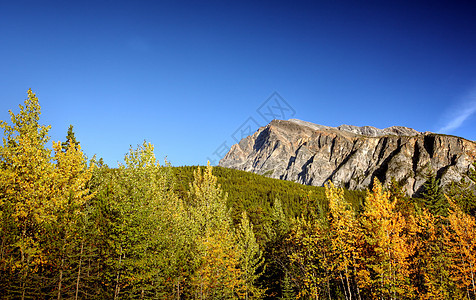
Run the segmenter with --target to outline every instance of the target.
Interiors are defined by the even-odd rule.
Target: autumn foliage
[[[306,187],[236,171],[208,166],[201,168],[171,168],[166,161],[160,165],[154,154],[154,146],[147,142],[130,149],[117,168],[110,168],[94,158],[87,161],[70,125],[66,141],[49,143],[49,126],[40,125],[40,104],[32,90],[17,114],[10,112],[10,123],[2,122],[3,142],[0,148],[0,297],[9,299],[341,299],[476,299],[476,222],[474,214],[475,195],[470,182],[454,183],[445,197],[433,172],[422,200],[406,198],[395,181],[387,188],[375,177],[372,187],[364,193],[351,193],[329,182],[324,188]],[[255,186],[264,181],[269,190]],[[474,170],[468,178],[476,180]]]

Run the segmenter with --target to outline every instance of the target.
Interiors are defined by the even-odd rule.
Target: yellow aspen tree
[[[89,194],[89,189],[87,188],[87,184],[91,178],[94,165],[88,167],[83,153],[80,146],[74,144],[72,140],[69,141],[69,146],[65,152],[63,152],[61,142],[53,142],[53,148],[55,152],[54,160],[56,161],[54,168],[54,188],[58,190],[57,199],[53,199],[55,210],[63,210],[67,207],[70,206],[72,210],[69,214],[77,215],[77,211],[94,195]]]
[[[344,198],[344,190],[341,188],[336,188],[331,181],[325,188],[326,197],[329,202],[329,211],[327,216],[329,226],[331,261],[329,272],[341,283],[342,291],[346,299],[360,298],[360,292],[359,288],[355,283],[356,263],[358,259],[359,227],[355,214],[351,206]]]
[[[463,212],[461,208],[456,205],[451,199],[447,198],[451,207],[448,216],[449,228],[445,230],[445,241],[449,247],[448,248],[451,263],[450,266],[451,277],[458,287],[462,289],[465,292],[468,299],[474,299],[476,296],[476,220],[471,216]]]
[[[366,293],[369,298],[379,298],[398,299],[410,295],[413,289],[410,283],[410,263],[409,258],[414,250],[412,246],[407,240],[405,233],[405,221],[401,214],[394,209],[395,205],[395,201],[390,201],[389,196],[389,192],[383,190],[381,183],[376,179],[373,186],[373,190],[368,192],[365,200],[364,209],[360,219],[360,224],[363,236],[361,249],[362,259],[358,273],[359,286],[365,289]]]
[[[86,185],[91,177],[91,169],[87,169],[84,157],[80,149],[72,149],[62,153],[60,143],[53,143],[54,157],[47,147],[49,126],[39,125],[41,110],[38,99],[30,89],[27,98],[17,115],[10,111],[11,126],[2,120],[0,126],[4,131],[3,144],[0,148],[0,194],[2,215],[0,219],[2,246],[2,260],[1,264],[7,278],[11,275],[13,279],[6,289],[10,295],[23,298],[42,293],[46,296],[49,289],[55,289],[42,280],[48,276],[45,272],[55,272],[59,266],[58,282],[62,281],[61,270],[64,266],[56,254],[64,251],[66,245],[72,245],[74,238],[69,232],[76,230],[74,221],[79,217],[81,208],[89,198]],[[61,293],[54,295],[61,298]]]
[[[304,218],[300,218],[292,228],[289,236],[286,242],[291,246],[292,250],[288,256],[298,291],[297,297],[304,299],[319,299],[324,297],[331,298],[331,285],[330,287],[331,276],[329,272],[331,261],[330,241],[327,220],[323,218],[308,220]]]
[[[454,298],[450,292],[452,289],[449,274],[449,264],[448,260],[447,247],[443,241],[443,236],[441,232],[444,228],[442,223],[438,221],[439,217],[435,216],[425,208],[416,215],[416,245],[413,266],[417,284],[418,294],[421,299],[447,299]]]
[[[212,167],[208,164],[203,173],[200,167],[194,173],[194,180],[191,184],[189,196],[192,202],[190,207],[192,220],[195,224],[196,256],[196,269],[191,279],[198,299],[231,298],[244,295],[245,287],[242,271],[239,266],[242,249],[240,249],[238,236],[233,227],[229,210],[226,205],[227,195],[223,193],[217,179],[212,173]]]
[[[53,187],[55,192],[51,199],[53,207],[53,220],[49,231],[50,239],[49,244],[55,246],[48,252],[53,253],[57,252],[57,260],[54,264],[59,267],[57,281],[57,299],[61,298],[65,282],[72,284],[75,280],[79,286],[79,279],[81,275],[81,257],[82,253],[80,253],[79,263],[74,259],[70,258],[82,243],[81,231],[80,226],[81,218],[84,212],[86,202],[92,198],[94,194],[90,194],[87,185],[91,178],[94,165],[87,167],[86,159],[79,145],[75,146],[73,141],[69,139],[69,146],[66,151],[63,151],[61,142],[53,142],[53,147],[55,154],[53,158],[55,162],[54,166],[53,181]],[[67,278],[64,275],[64,271],[71,268],[71,264],[79,264],[78,269],[78,275],[72,274]]]
[[[51,161],[51,152],[45,146],[49,138],[47,134],[50,127],[38,124],[41,112],[38,97],[29,89],[28,97],[20,108],[19,114],[10,113],[11,125],[1,120],[0,126],[4,131],[3,145],[0,149],[0,181],[2,221],[2,240],[6,242],[2,247],[5,258],[2,263],[6,274],[12,273],[20,274],[19,281],[13,280],[8,288],[12,294],[24,299],[29,289],[37,289],[31,280],[31,275],[38,272],[39,268],[46,264],[47,258],[39,243],[39,239],[44,233],[44,223],[52,219],[53,204],[51,199],[55,192],[53,188],[54,176],[54,167]]]

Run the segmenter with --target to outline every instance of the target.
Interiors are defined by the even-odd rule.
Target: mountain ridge
[[[368,136],[373,137],[389,135],[416,136],[414,135],[424,134],[421,132],[419,132],[411,128],[402,126],[392,126],[387,128],[381,129],[371,126],[357,126],[344,124],[337,127],[334,127],[316,124],[310,122],[304,121],[297,119],[289,119],[288,121],[317,130],[335,130],[344,131],[360,135]]]
[[[397,126],[381,129],[370,126],[361,127],[346,125],[335,127],[320,125],[295,119],[288,120],[274,120],[233,146],[220,162],[220,166],[258,173],[274,178],[289,180],[309,185],[321,186],[330,180],[349,189],[366,189],[376,177],[386,185],[393,178],[402,183],[408,195],[417,196],[421,194],[423,185],[426,180],[426,173],[430,170],[434,170],[443,185],[465,178],[476,157],[476,143],[463,138],[428,132],[420,132],[407,127]]]

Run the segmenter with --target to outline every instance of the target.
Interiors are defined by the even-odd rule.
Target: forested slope
[[[241,217],[242,211],[246,211],[253,223],[259,237],[263,237],[265,224],[269,224],[271,222],[270,218],[274,201],[277,199],[281,202],[285,215],[290,219],[305,215],[312,213],[318,213],[319,209],[325,208],[327,204],[325,193],[325,189],[321,187],[309,186],[282,180],[275,179],[253,173],[220,167],[213,167],[213,173],[217,178],[217,182],[228,196],[227,204],[231,209],[233,219],[236,225]],[[187,192],[193,179],[193,172],[199,166],[185,166],[181,167],[173,167],[176,181],[175,190],[181,198],[187,199]],[[353,191],[345,190],[344,192],[347,200],[357,209],[361,204],[365,196],[365,191]]]

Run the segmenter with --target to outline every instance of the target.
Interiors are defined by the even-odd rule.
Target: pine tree
[[[296,299],[293,289],[292,284],[290,278],[286,272],[282,283],[281,285],[282,287],[282,295],[280,299],[285,300],[289,300]]]
[[[289,237],[287,238],[287,242],[290,246],[291,250],[288,256],[290,262],[289,267],[289,271],[285,273],[285,277],[293,277],[300,294],[296,296],[311,299],[319,299],[324,296],[331,300],[331,282],[333,278],[329,271],[332,265],[329,227],[327,219],[323,217],[309,219],[303,218],[299,218],[291,230]],[[286,290],[286,281],[283,281],[282,290]]]
[[[124,157],[125,164],[120,166],[117,179],[115,208],[119,217],[115,224],[115,228],[113,234],[117,236],[115,268],[116,273],[114,297],[119,298],[123,296],[148,298],[175,294],[176,279],[181,276],[181,264],[187,265],[183,251],[188,249],[187,240],[181,235],[187,233],[187,229],[184,225],[186,214],[185,210],[178,198],[173,193],[173,181],[168,166],[160,166],[155,157],[153,144],[145,142],[134,149],[130,149],[128,154]]]
[[[270,214],[270,219],[268,224],[266,224],[266,250],[265,254],[266,266],[266,272],[263,277],[266,284],[266,288],[270,294],[280,293],[282,289],[280,285],[284,276],[284,271],[287,266],[288,257],[286,239],[289,233],[291,226],[285,214],[281,200],[276,197],[274,199]]]
[[[256,285],[258,278],[262,275],[264,266],[264,258],[255,237],[253,229],[253,225],[250,221],[246,212],[243,210],[241,223],[239,225],[239,240],[242,256],[240,259],[240,268],[243,273],[243,277],[245,284],[245,299],[253,298],[260,299],[265,291]]]
[[[439,179],[437,179],[435,174],[430,170],[427,174],[427,180],[424,185],[423,202],[424,204],[429,210],[433,215],[440,216],[447,216],[448,210],[448,203],[445,198],[439,183]]]
[[[423,208],[416,216],[416,223],[417,227],[416,234],[417,242],[413,261],[415,276],[415,284],[418,290],[418,294],[421,299],[445,299],[456,298],[451,293],[453,284],[450,279],[449,268],[449,261],[448,248],[444,241],[443,231],[445,225],[438,221],[438,218],[429,212],[427,208]]]
[[[65,151],[69,148],[71,143],[73,144],[76,149],[79,145],[81,143],[77,141],[75,135],[73,131],[73,125],[69,125],[68,131],[67,132],[66,141],[62,143],[61,144],[62,150]]]
[[[452,182],[449,188],[445,192],[455,203],[459,207],[466,213],[471,215],[476,218],[476,192],[475,188],[476,184],[476,161],[472,167],[467,174],[467,178],[462,178],[460,182]]]

